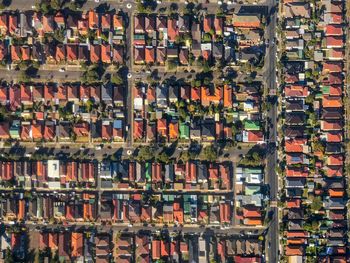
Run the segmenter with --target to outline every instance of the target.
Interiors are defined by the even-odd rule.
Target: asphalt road
[[[247,227],[231,227],[223,229],[219,227],[215,227],[207,228],[209,227],[187,226],[166,226],[157,224],[137,225],[130,225],[123,223],[114,224],[110,225],[102,225],[99,223],[88,223],[84,222],[76,223],[71,223],[64,225],[50,224],[46,224],[35,222],[28,222],[24,225],[31,231],[50,230],[72,231],[93,230],[100,232],[118,231],[133,232],[135,233],[141,230],[144,231],[162,231],[166,230],[170,232],[180,232],[190,234],[204,234],[202,233],[210,234],[210,233],[214,234],[234,235],[238,237],[245,238],[257,238],[267,230],[265,228]],[[11,226],[13,224],[5,223],[6,226]]]
[[[270,192],[270,205],[268,213],[271,215],[271,220],[269,226],[267,237],[267,241],[269,245],[267,249],[268,262],[275,263],[279,262],[279,232],[278,209],[277,205],[278,185],[278,175],[276,174],[277,158],[277,150],[275,144],[277,141],[277,104],[272,104],[270,109],[267,114],[268,118],[271,120],[271,125],[269,125],[268,136],[268,147],[266,171],[265,170],[266,178],[266,182],[269,186]],[[270,42],[267,52],[266,61],[266,69],[264,75],[266,80],[266,84],[269,90],[267,91],[275,90],[277,89],[276,84],[276,52],[277,52],[275,40],[276,26],[276,15],[278,11],[276,8],[276,0],[267,0],[269,16],[266,34]]]

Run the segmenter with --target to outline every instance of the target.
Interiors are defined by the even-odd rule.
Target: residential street
[[[278,175],[276,174],[277,158],[277,153],[276,142],[278,142],[277,137],[277,104],[273,103],[267,115],[271,121],[271,125],[268,131],[269,136],[268,139],[267,163],[265,173],[266,182],[269,186],[270,192],[270,206],[269,213],[272,217],[269,226],[267,237],[269,243],[268,254],[268,262],[274,263],[279,261],[279,241],[278,218],[277,196],[278,194]],[[276,28],[277,25],[276,20],[276,14],[277,12],[275,0],[269,0],[268,5],[270,16],[269,23],[267,26],[267,33],[270,43],[267,53],[266,68],[264,75],[266,79],[266,84],[269,92],[277,90],[276,79],[276,53],[277,53],[275,40]]]

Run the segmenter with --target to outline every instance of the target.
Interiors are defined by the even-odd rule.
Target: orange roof
[[[42,129],[42,125],[37,123],[33,124],[32,125],[32,138],[35,139],[41,139],[43,138]]]
[[[343,47],[344,43],[343,42],[343,37],[341,36],[327,36],[326,39],[326,45],[328,48],[333,47]]]
[[[343,69],[343,63],[340,61],[328,61],[324,62],[322,66],[323,66],[323,74],[327,73],[328,72],[341,72]]]
[[[28,46],[21,46],[21,52],[22,60],[29,60],[30,58],[30,47]]]
[[[340,85],[331,85],[330,88],[329,95],[334,96],[342,96],[343,92],[342,90],[342,86]]]
[[[307,97],[309,93],[308,91],[308,87],[307,86],[299,85],[288,85],[287,87],[286,85],[284,89],[286,97]]]
[[[324,95],[322,101],[322,106],[325,108],[341,108],[343,106],[342,99],[341,97],[332,97]]]
[[[242,21],[236,20],[234,21],[233,22],[233,26],[235,27],[252,28],[259,28],[260,26],[260,21],[255,21],[253,20],[249,22],[250,21]]]
[[[26,140],[30,139],[30,137],[31,125],[27,124],[23,125],[22,123],[21,130],[21,138],[22,140]]]
[[[287,140],[285,143],[285,151],[288,152],[303,152],[303,146],[306,142],[306,139],[290,139],[292,140]]]
[[[66,54],[65,50],[65,46],[61,44],[60,44],[56,46],[56,50],[55,57],[56,61],[59,62],[65,60]]]
[[[247,225],[253,225],[251,226],[256,225],[262,225],[262,220],[260,219],[255,219],[247,218],[245,219],[244,220],[244,224]]]
[[[49,125],[45,124],[44,129],[44,133],[43,138],[44,136],[45,140],[48,140],[49,141],[54,139],[55,137],[55,125]]]
[[[152,258],[155,259],[160,259],[160,242],[161,244],[160,240],[152,240]]]
[[[243,216],[246,217],[260,217],[262,216],[261,211],[260,209],[256,207],[252,208],[250,208],[246,207],[248,208],[243,208]]]
[[[84,137],[89,135],[89,124],[87,122],[83,122],[81,123],[75,124],[73,129],[75,134],[79,137]]]
[[[58,233],[54,233],[50,232],[49,235],[49,246],[52,250],[56,250],[58,247]]]
[[[224,86],[224,90],[223,101],[224,107],[232,107],[232,89],[229,85],[225,84]]]
[[[306,243],[306,239],[304,238],[293,238],[291,239],[287,239],[287,245],[301,245]]]
[[[299,167],[291,166],[287,166],[286,171],[286,176],[289,177],[306,177],[308,176],[308,172],[306,167]]]
[[[9,17],[9,25],[8,27],[10,34],[14,34],[15,33],[17,28],[18,28],[18,17],[17,13],[15,14],[10,14]]]
[[[338,131],[340,132],[328,132],[327,135],[327,142],[342,142],[342,132]]]
[[[106,29],[110,28],[111,24],[111,15],[107,13],[102,15],[101,16],[101,27]]]
[[[330,24],[325,27],[325,32],[326,36],[331,35],[341,35],[339,36],[343,35],[343,33],[342,26],[340,25],[332,25]]]
[[[72,248],[72,252],[71,252],[73,257],[78,257],[83,255],[83,235],[84,234],[75,232],[71,234]]]
[[[113,17],[113,25],[115,29],[122,29],[123,27],[123,20],[122,16],[120,16],[116,14],[114,14]]]
[[[332,197],[343,197],[344,195],[344,190],[342,189],[329,189],[328,192],[329,192],[329,196]]]
[[[333,165],[337,166],[339,165],[343,165],[343,156],[341,155],[337,155],[336,154],[328,156],[327,164],[329,165]]]
[[[302,246],[296,246],[288,245],[286,246],[286,250],[285,254],[288,256],[298,255],[302,256],[304,254],[304,250]]]
[[[200,100],[201,98],[201,89],[198,87],[192,87],[191,90],[191,100]]]
[[[341,122],[337,121],[333,121],[321,120],[321,129],[324,130],[341,130],[343,128],[341,124]]]
[[[14,61],[19,61],[21,60],[20,55],[20,47],[18,46],[11,45],[11,59]]]
[[[301,237],[303,238],[308,237],[308,232],[306,231],[287,231],[287,238],[301,238]]]
[[[219,104],[221,100],[222,96],[222,88],[220,87],[215,87],[214,89],[214,93],[212,94],[210,93],[210,89],[207,87],[202,87],[201,90],[201,101],[203,106],[208,106],[212,103]]]
[[[169,248],[170,250],[169,243],[165,240],[161,240],[161,255],[162,257],[167,256],[169,256],[170,253]]]
[[[79,19],[78,22],[78,28],[79,34],[84,35],[86,35],[88,33],[89,21],[86,19]]]
[[[203,29],[205,33],[207,33],[214,29],[213,26],[213,20],[212,18],[214,17],[210,16],[206,16],[203,21]]]
[[[111,45],[107,44],[102,44],[101,47],[101,61],[105,63],[111,63]]]
[[[133,135],[135,139],[142,139],[143,137],[144,127],[144,123],[143,119],[139,120],[135,120],[134,123],[134,133]]]
[[[19,199],[18,210],[18,215],[17,219],[20,220],[24,219],[25,213],[25,200],[21,199],[20,201]]]
[[[90,10],[88,13],[89,28],[91,29],[98,28],[99,24],[98,26],[98,15],[94,10]]]
[[[169,18],[167,22],[168,33],[168,37],[170,41],[175,41],[176,36],[178,35],[177,20],[178,19],[170,18]]]
[[[341,166],[340,167],[338,166],[332,167],[328,166],[326,170],[328,178],[329,177],[339,177],[343,176],[343,170]]]
[[[78,59],[78,46],[74,44],[68,44],[67,46],[66,44],[67,52],[67,60],[70,61],[74,61]]]
[[[27,101],[32,101],[32,97],[31,90],[30,86],[28,86],[22,83],[20,87],[21,93],[21,100],[22,102],[26,101],[29,102]]]
[[[148,63],[154,63],[155,61],[155,48],[153,47],[146,47],[145,50],[145,62]]]
[[[169,125],[169,139],[177,139],[178,137],[178,122],[170,122]]]
[[[290,199],[288,200],[287,201],[287,208],[300,208],[301,202],[301,200],[299,199]]]
[[[99,61],[101,56],[101,46],[97,44],[96,45],[92,44],[90,47],[90,59],[92,63],[95,63]]]
[[[165,137],[167,136],[166,131],[167,133],[167,126],[166,119],[161,119],[157,120],[157,128],[158,134]]]
[[[0,28],[4,28],[5,29],[4,31],[7,31],[8,27],[7,25],[8,15],[7,13],[2,13],[0,16]],[[7,32],[3,32],[5,33]]]

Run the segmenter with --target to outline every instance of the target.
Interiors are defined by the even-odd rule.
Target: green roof
[[[190,203],[188,202],[184,202],[184,213],[189,214],[190,212]]]
[[[316,99],[321,99],[323,97],[322,93],[317,93],[315,96]]]
[[[163,196],[163,200],[166,201],[172,201],[173,202],[175,198],[174,199],[174,195],[171,194],[167,195],[169,194],[164,194]]]
[[[244,129],[249,130],[260,130],[260,126],[258,122],[254,121],[246,120],[248,121],[245,121],[244,125]]]
[[[181,122],[179,127],[180,133],[180,138],[185,139],[189,139],[190,132],[189,125],[187,123]]]
[[[245,173],[254,174],[260,174],[262,173],[262,169],[258,168],[245,168],[244,171]]]
[[[145,35],[141,34],[135,34],[134,37],[134,39],[138,40],[143,39],[145,39]]]
[[[323,86],[322,89],[322,93],[325,94],[329,94],[330,92],[330,86]]]
[[[145,174],[147,181],[150,181],[151,179],[151,167],[150,163],[145,163]]]
[[[246,185],[245,188],[245,195],[251,195],[255,194],[260,193],[261,189],[262,188],[258,185]]]

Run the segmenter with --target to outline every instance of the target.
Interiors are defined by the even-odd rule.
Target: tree
[[[15,262],[13,258],[12,251],[11,252],[10,248],[7,248],[5,252],[5,256],[4,261],[6,263],[13,263]]]
[[[170,162],[170,158],[167,154],[167,153],[163,151],[164,152],[160,152],[162,153],[158,154],[156,158],[158,162],[168,164]]]
[[[117,73],[116,73],[114,74],[113,74],[111,78],[111,82],[116,85],[122,85],[124,82],[123,78]]]
[[[207,160],[212,162],[216,160],[218,157],[217,149],[212,145],[210,146],[208,146],[204,148],[204,153]]]
[[[169,70],[173,70],[177,68],[177,64],[175,60],[170,59],[167,61],[167,65]]]
[[[185,163],[189,161],[191,157],[189,152],[187,151],[182,151],[180,155],[179,160],[180,161],[183,163]]]
[[[321,198],[320,196],[316,196],[313,200],[310,206],[311,210],[314,211],[318,211],[323,207],[323,203]]]
[[[136,159],[138,162],[142,162],[149,161],[154,158],[154,151],[150,148],[152,147],[146,146],[141,146],[139,149]]]

